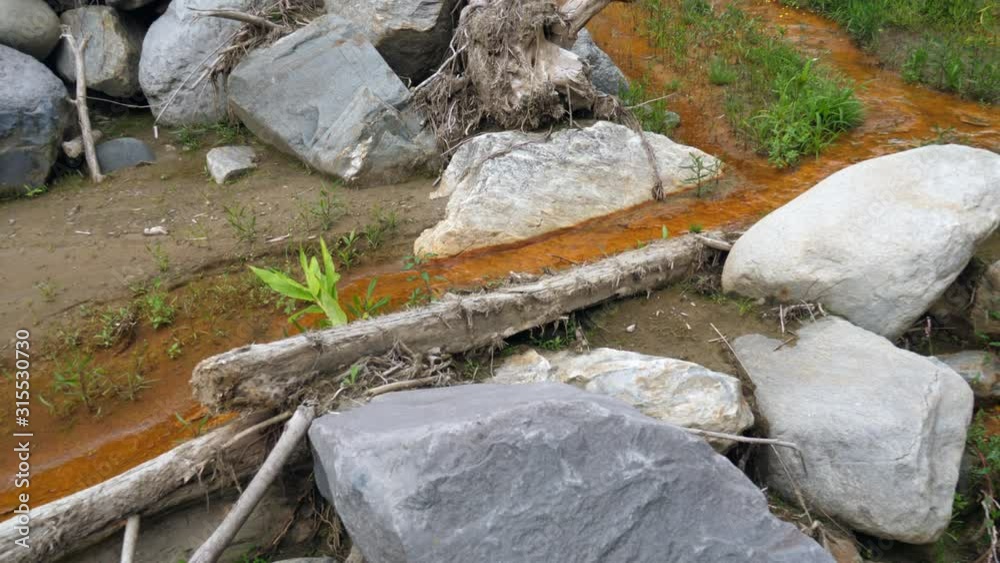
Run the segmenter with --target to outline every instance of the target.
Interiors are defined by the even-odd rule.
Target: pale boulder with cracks
[[[801,460],[792,450],[767,450],[768,483],[792,503],[801,496],[810,510],[838,519],[852,528],[878,537],[918,544],[934,542],[949,526],[955,489],[973,407],[973,392],[959,375],[939,361],[896,348],[890,341],[838,318],[828,317],[799,330],[794,344],[756,334],[737,338],[732,344],[755,387],[756,403],[769,437],[796,443],[802,452]]]
[[[641,135],[624,126],[606,122],[597,122],[585,127],[565,129],[548,134],[511,131],[485,134],[468,141],[454,154],[434,197],[450,196],[445,219],[420,235],[414,246],[415,252],[447,256],[471,249],[523,240],[654,200],[654,185],[661,184],[664,195],[680,191],[696,185],[690,169],[696,157],[709,169],[719,170],[718,161],[700,150],[676,143],[665,136],[647,133]],[[653,159],[648,158],[643,146],[643,135],[652,149]]]
[[[754,417],[743,396],[741,382],[734,377],[710,370],[702,366],[681,360],[606,348],[599,348],[582,353],[565,351],[543,354],[531,349],[508,359],[496,370],[492,383],[513,384],[544,382],[559,382],[578,386],[587,391],[612,397],[631,405],[647,416],[683,427],[737,435],[753,425]],[[734,443],[730,440],[709,437],[708,442],[719,451],[724,451]]]

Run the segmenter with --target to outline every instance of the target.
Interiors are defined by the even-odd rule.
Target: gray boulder
[[[581,563],[605,561],[712,563],[735,561],[805,563],[834,561],[818,545],[769,513],[765,497],[741,472],[702,441],[673,426],[655,421],[618,401],[559,384],[476,385],[389,394],[353,411],[318,418],[309,430],[319,491],[335,504],[351,536],[367,561],[382,563],[512,562],[527,563],[562,561]]]
[[[435,140],[417,117],[402,110],[410,93],[364,36],[349,21],[327,14],[269,46],[250,52],[229,77],[230,104],[235,114],[259,138],[283,151],[296,156],[317,170],[351,181],[393,181],[405,178],[424,165],[435,152]]]
[[[70,120],[71,110],[64,84],[46,67],[31,56],[0,44],[0,195],[22,194],[26,188],[35,187],[44,183],[58,155],[63,133]]]
[[[444,220],[421,234],[414,244],[415,252],[448,256],[470,249],[519,241],[626,209],[652,200],[653,170],[643,148],[641,136],[627,127],[607,122],[596,122],[586,127],[563,129],[550,135],[509,131],[480,135],[464,143],[454,154],[433,197],[450,196]],[[662,135],[647,133],[645,137],[653,149],[664,192],[670,194],[691,187],[695,181],[690,170],[694,157],[700,157],[706,167],[719,171],[721,163],[700,150],[679,144]]]
[[[794,345],[781,346],[782,341],[757,335],[739,337],[733,345],[754,384],[758,409],[769,437],[793,442],[802,449],[802,462],[788,450],[768,450],[768,480],[773,488],[792,501],[796,498],[796,485],[809,506],[873,536],[913,543],[932,543],[947,529],[973,402],[973,394],[961,376],[939,362],[894,347],[891,341],[832,316],[802,328]]]
[[[224,80],[214,83],[207,78],[200,79],[201,73],[214,52],[242,25],[238,22],[214,17],[198,17],[198,12],[192,9],[230,9],[245,11],[255,0],[173,0],[165,13],[150,26],[143,42],[139,70],[139,81],[155,116],[160,116],[160,124],[179,126],[219,122],[226,114],[226,96]]]
[[[984,351],[963,351],[958,353],[939,356],[938,359],[956,372],[968,383],[976,397],[980,399],[994,401],[1000,398],[1000,361],[995,354]]]
[[[965,267],[978,244],[994,231],[1000,220],[1000,156],[990,151],[955,145],[939,145],[915,149],[862,162],[835,173],[751,227],[735,244],[724,267],[723,289],[754,297],[773,297],[785,302],[817,301],[861,327],[888,337],[897,337],[934,303]]]
[[[75,38],[90,37],[84,55],[84,60],[88,88],[116,97],[129,97],[140,92],[139,75],[140,54],[145,30],[139,22],[107,6],[86,6],[64,12],[60,17],[63,25],[69,26]],[[60,76],[71,83],[77,81],[74,56],[67,42],[62,41],[56,53],[55,67]]]
[[[232,179],[249,172],[257,167],[256,162],[257,156],[253,148],[248,146],[225,146],[211,149],[206,156],[206,161],[209,172],[216,183],[221,185]]]
[[[453,13],[457,0],[325,0],[327,13],[339,16],[353,23],[370,41],[392,69],[401,77],[411,80],[414,85],[431,74],[444,59],[453,32],[453,16],[456,20],[459,14]]]
[[[559,382],[575,385],[587,391],[609,396],[631,405],[647,416],[684,427],[737,435],[753,424],[754,418],[743,396],[740,381],[732,376],[712,371],[697,364],[675,359],[606,348],[597,348],[584,353],[562,351],[542,355],[532,349],[507,359],[496,370],[491,382],[506,384],[514,383]],[[707,438],[716,449],[723,450],[732,445],[732,441],[718,438]]]
[[[149,164],[156,161],[155,155],[151,148],[144,142],[138,139],[125,137],[102,142],[95,147],[96,156],[102,173],[111,173],[122,169],[134,167],[144,164]]]
[[[42,0],[0,0],[0,45],[6,45],[41,60],[46,59],[58,42],[61,34],[59,16]]]
[[[598,91],[608,94],[617,96],[621,92],[629,87],[629,82],[624,74],[607,54],[597,46],[589,32],[585,28],[578,33],[576,41],[571,51],[589,64],[592,83]]]

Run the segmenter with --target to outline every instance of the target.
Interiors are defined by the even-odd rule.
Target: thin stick
[[[261,17],[243,12],[232,10],[217,10],[209,9],[187,8],[191,11],[198,12],[199,17],[215,17],[223,19],[227,19],[273,30],[285,30],[286,28],[281,25]]]
[[[709,323],[711,328],[712,328],[725,344],[735,358],[740,367],[743,371],[749,378],[750,372],[743,363],[739,356],[728,340],[723,333],[721,333],[713,323]]]
[[[639,108],[655,102],[671,98],[678,94],[675,92],[670,94],[652,99],[646,101],[635,105],[629,106],[625,106],[625,108],[630,110]]]
[[[102,182],[104,177],[101,173],[100,167],[96,157],[93,134],[86,99],[86,72],[84,54],[90,36],[83,37],[78,45],[70,30],[69,26],[62,26],[63,32],[61,36],[67,43],[74,55],[76,86],[76,96],[73,102],[77,109],[86,160],[92,181],[96,183]]]
[[[252,426],[240,432],[227,441],[223,446],[223,449],[227,449],[240,440],[249,435],[284,421],[292,416],[292,411],[286,411]]]
[[[256,474],[218,528],[213,533],[198,549],[190,559],[188,563],[215,563],[246,521],[299,443],[305,434],[315,416],[315,408],[309,405],[304,405],[297,408],[278,441]]]
[[[437,375],[413,380],[401,381],[391,383],[369,389],[365,394],[369,397],[374,397],[382,394],[419,387],[433,383],[438,379]]]
[[[692,428],[682,427],[689,433],[701,436],[729,440],[736,442],[765,445],[789,448],[797,451],[801,455],[801,450],[797,444],[776,439],[751,437]]]
[[[121,558],[121,563],[133,563],[138,539],[140,520],[139,514],[133,514],[127,520],[124,535]]]
[[[727,252],[732,250],[733,245],[725,241],[715,239],[699,234],[695,234],[695,238],[708,247],[717,250]]]

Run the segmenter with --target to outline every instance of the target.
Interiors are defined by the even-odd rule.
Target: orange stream
[[[677,140],[718,156],[726,163],[726,193],[702,200],[686,194],[661,203],[652,203],[518,244],[469,252],[430,264],[428,270],[447,279],[436,285],[473,286],[517,272],[539,272],[546,268],[557,269],[634,248],[637,242],[659,238],[662,225],[679,234],[695,222],[707,228],[754,220],[788,201],[833,172],[857,161],[901,150],[900,144],[933,137],[935,127],[953,128],[979,146],[1000,149],[1000,132],[992,126],[1000,121],[1000,111],[903,82],[897,74],[880,69],[876,61],[858,49],[836,25],[824,18],[768,2],[743,2],[747,10],[764,20],[786,26],[787,37],[858,82],[867,120],[824,152],[821,159],[808,159],[792,170],[776,170],[737,141],[722,121],[722,90],[694,77],[705,75],[704,69],[683,73],[681,94],[669,100],[670,108],[680,114],[684,123],[675,134]],[[191,437],[192,429],[178,424],[173,413],[185,413],[189,419],[199,415],[186,380],[198,359],[250,342],[281,338],[285,319],[277,317],[263,333],[252,333],[235,320],[224,348],[217,343],[185,350],[184,357],[174,363],[166,359],[152,366],[155,384],[140,401],[121,406],[108,419],[84,420],[67,430],[58,419],[32,413],[40,450],[35,452],[32,498],[34,506],[86,488],[170,449],[178,441]],[[649,44],[641,35],[641,10],[633,4],[612,4],[588,25],[597,42],[633,80],[648,73],[657,87],[676,77],[662,61],[670,58]],[[378,275],[378,294],[392,296],[394,306],[400,306],[414,286],[407,273],[385,266],[355,272],[344,282],[343,299],[363,292],[371,276]],[[0,508],[8,512],[15,502],[10,480],[0,489]],[[150,340],[151,349],[166,349],[165,336],[152,333],[140,335]],[[0,470],[5,476],[14,474],[10,456],[4,456]]]

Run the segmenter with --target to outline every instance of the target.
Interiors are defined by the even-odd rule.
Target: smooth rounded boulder
[[[978,244],[992,234],[1000,222],[1000,155],[987,150],[955,145],[929,146],[868,160],[839,171],[756,223],[736,242],[726,261],[722,280],[724,291],[785,302],[818,302],[862,328],[894,339],[911,326],[945,291],[970,260]]]
[[[116,97],[129,97],[140,92],[139,75],[139,66],[144,30],[139,22],[107,6],[86,6],[64,12],[61,17],[62,24],[68,27],[77,41],[84,37],[89,38],[84,54],[84,61],[88,88]],[[55,56],[55,67],[60,76],[70,82],[76,82],[76,70],[74,54],[66,41],[61,41]]]
[[[0,44],[14,48],[39,60],[45,59],[51,52],[59,40],[61,34],[59,18],[44,0],[0,0]]]
[[[44,184],[57,157],[64,130],[70,120],[71,110],[65,85],[49,69],[31,56],[0,44],[0,194],[6,195],[23,193],[28,189]]]

